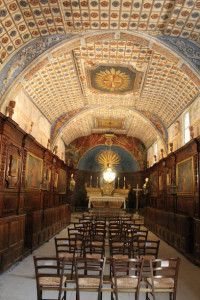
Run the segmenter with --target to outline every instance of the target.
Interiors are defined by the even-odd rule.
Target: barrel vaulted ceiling
[[[62,133],[62,138],[67,145],[78,137],[96,133],[112,131],[116,134],[125,134],[139,138],[148,148],[159,136],[167,146],[167,129],[186,107],[199,95],[200,45],[200,1],[170,0],[97,1],[33,0],[0,0],[0,89],[1,105],[13,90],[17,91],[22,90],[45,116],[51,125],[51,136],[54,144]]]

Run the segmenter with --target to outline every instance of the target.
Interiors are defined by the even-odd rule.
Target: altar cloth
[[[91,208],[91,204],[94,208],[121,208],[121,207],[123,203],[123,208],[126,209],[126,204],[125,197],[121,196],[102,196],[92,195],[89,197],[88,208]]]

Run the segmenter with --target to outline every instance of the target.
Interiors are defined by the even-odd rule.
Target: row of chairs
[[[118,285],[117,282],[113,283],[117,275],[117,262],[121,260],[119,267],[124,262],[127,268],[127,260],[129,260],[128,265],[136,261],[139,266],[142,262],[142,277],[144,281],[154,289],[154,285],[150,276],[153,266],[150,262],[158,258],[158,252],[160,241],[148,240],[148,231],[143,228],[130,219],[113,219],[108,221],[99,218],[97,219],[80,219],[78,223],[74,223],[72,228],[68,228],[68,238],[55,238],[55,239],[57,269],[61,275],[62,273],[65,280],[70,276],[70,280],[73,280],[73,274],[76,273],[76,279],[78,275],[78,263],[84,260],[90,260],[89,267],[93,260],[103,261],[103,265],[105,265],[105,245],[109,246],[109,257],[107,260],[110,264],[110,272],[111,288],[114,292],[116,298],[117,293],[116,290]],[[127,269],[126,275],[130,277],[130,270]],[[80,286],[76,283],[76,289]],[[111,298],[113,298],[113,291],[111,294]],[[78,295],[78,290],[76,290],[77,294]],[[102,290],[102,284],[100,289]]]
[[[120,259],[112,258],[113,270],[113,274],[111,280],[110,279],[111,288],[105,290],[111,292],[111,299],[119,299],[119,293],[125,293],[135,292],[135,299],[138,300],[140,292],[146,292],[146,299],[148,299],[148,294],[151,293],[154,300],[156,292],[169,293],[171,299],[175,300],[176,298],[177,281],[180,262],[180,258],[158,259],[149,259],[150,267],[150,275],[143,283],[143,269],[145,261],[144,259],[134,259],[126,258]],[[63,258],[57,262],[57,258],[39,257],[34,256],[34,261],[36,273],[37,289],[38,300],[42,300],[42,293],[46,290],[57,291],[58,295],[55,299],[62,300],[66,300],[66,292],[67,278],[65,275],[65,263],[69,263]],[[75,259],[75,267],[76,299],[80,300],[80,291],[86,291],[97,292],[97,299],[102,300],[103,284],[103,278],[106,258],[104,257],[100,259],[79,257]],[[142,284],[146,287],[141,288]]]

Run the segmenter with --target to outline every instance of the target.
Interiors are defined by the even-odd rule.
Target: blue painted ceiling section
[[[79,169],[84,170],[97,171],[101,171],[101,167],[97,161],[97,157],[99,153],[110,149],[119,155],[120,159],[120,164],[115,167],[115,171],[118,172],[128,172],[139,171],[139,167],[136,160],[134,158],[128,151],[120,147],[116,146],[111,146],[111,147],[103,145],[101,145],[93,148],[88,151],[81,159],[77,167]]]

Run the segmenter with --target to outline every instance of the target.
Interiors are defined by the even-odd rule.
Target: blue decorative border
[[[200,71],[200,48],[195,44],[192,41],[182,38],[167,36],[157,36],[157,38],[175,50],[176,53],[183,56],[188,60],[195,66],[198,71]]]

